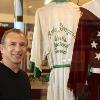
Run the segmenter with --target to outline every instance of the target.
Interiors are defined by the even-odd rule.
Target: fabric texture
[[[89,75],[88,73],[88,69],[95,68],[100,68],[100,20],[96,15],[85,8],[81,8],[83,7],[79,8],[81,9],[82,15],[79,21],[79,22],[76,38],[74,48],[72,60],[70,72],[69,77],[68,83],[68,87],[73,90],[75,95],[80,96],[82,95],[84,91],[84,87],[86,83],[86,80],[89,86],[90,87],[91,87],[89,79],[90,81],[91,79],[92,89],[94,90],[95,88],[94,83],[95,82],[97,82],[96,78],[95,78],[92,80],[91,72]],[[99,93],[100,95],[100,93],[96,91],[92,91],[90,92],[92,93],[88,92],[90,93],[89,96],[88,100],[99,100],[100,100],[100,98],[98,99],[97,98],[96,96],[95,93]],[[92,95],[93,97],[94,95],[95,97],[95,99],[94,98],[94,97],[92,99]],[[99,84],[98,89],[100,86]],[[93,80],[94,82],[92,82]]]
[[[34,67],[37,67],[42,73],[42,66],[41,66],[43,59],[44,61],[46,57],[48,61],[48,66],[52,69],[50,73],[50,80],[48,84],[47,100],[74,100],[73,92],[68,89],[67,88],[66,86],[69,75],[69,69],[71,68],[66,66],[71,64],[72,55],[73,51],[73,47],[74,43],[79,20],[80,14],[79,7],[73,3],[71,2],[67,2],[59,3],[53,2],[49,4],[41,8],[40,8],[36,11],[35,20],[35,24],[33,37],[31,53],[31,59],[30,57],[31,62],[34,62]],[[55,66],[56,68],[53,67]],[[67,78],[66,76],[67,74]]]

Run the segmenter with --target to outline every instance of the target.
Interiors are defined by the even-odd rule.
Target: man
[[[0,63],[0,100],[30,100],[30,92],[31,88],[30,83],[28,77],[26,73],[20,69],[20,64],[24,57],[27,51],[27,40],[23,33],[18,29],[11,29],[7,31],[6,31],[3,36],[1,40],[0,50],[2,55],[2,61]]]

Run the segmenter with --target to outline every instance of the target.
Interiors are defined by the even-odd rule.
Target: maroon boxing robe
[[[80,9],[82,13],[82,15],[79,21],[79,23],[76,38],[74,46],[73,56],[72,58],[72,62],[71,64],[69,77],[68,84],[67,84],[69,88],[73,90],[74,94],[79,96],[83,94],[84,88],[85,83],[86,85],[86,80],[87,80],[89,87],[89,100],[100,100],[99,96],[99,90],[100,89],[96,90],[95,86],[98,85],[98,88],[100,88],[100,73],[92,73],[89,77],[88,70],[90,68],[100,68],[100,19],[91,12],[87,10],[86,9],[81,7]],[[98,95],[96,95],[95,91],[98,91],[97,93]],[[92,99],[92,93],[94,97]],[[97,97],[96,99],[94,98]],[[99,99],[97,99],[98,97]]]

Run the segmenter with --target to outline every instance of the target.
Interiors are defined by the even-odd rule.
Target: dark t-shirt
[[[29,80],[27,75],[24,71],[20,70],[19,71],[17,74],[12,71],[12,70],[8,68],[4,65],[1,63],[0,64],[0,100],[30,100],[31,87],[30,84]]]

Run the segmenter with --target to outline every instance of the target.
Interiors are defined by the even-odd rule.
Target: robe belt
[[[70,64],[66,64],[62,65],[53,65],[52,68],[63,68],[70,67]]]
[[[91,73],[95,73],[100,74],[100,68],[91,68],[90,71]]]

